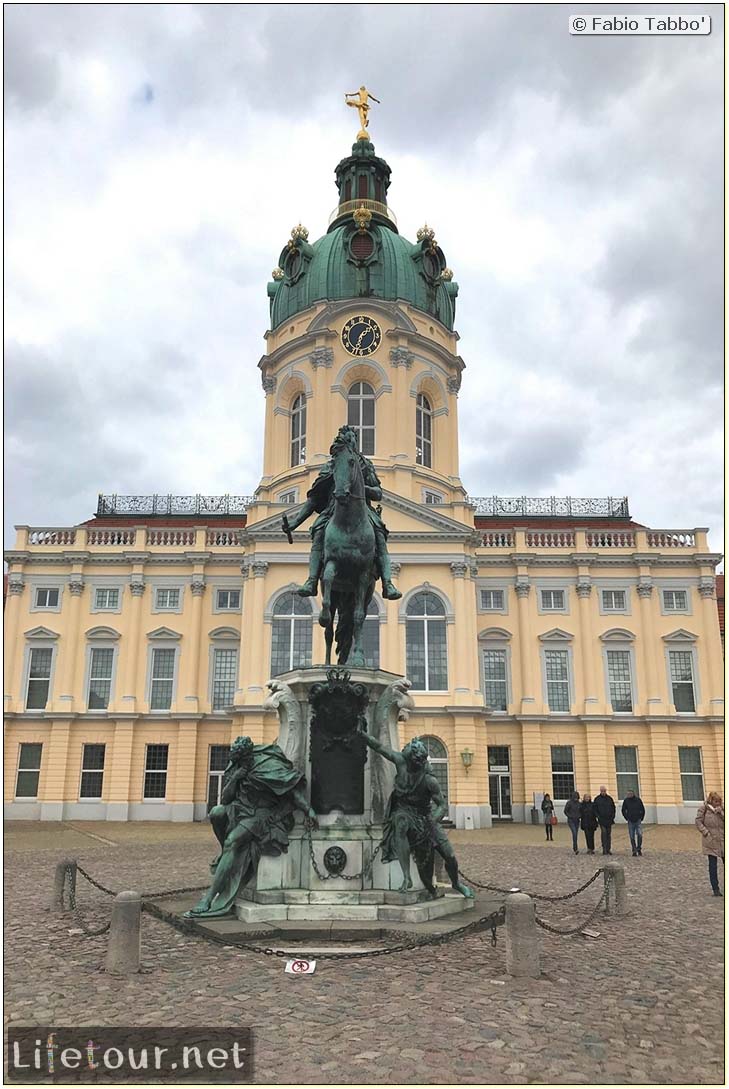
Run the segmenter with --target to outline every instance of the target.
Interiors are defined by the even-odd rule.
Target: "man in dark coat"
[[[633,857],[642,855],[642,822],[645,816],[645,807],[640,798],[632,790],[628,790],[621,809],[622,815],[627,822]]]
[[[593,805],[599,824],[601,833],[602,853],[606,855],[611,855],[611,838],[612,826],[615,820],[616,810],[615,802],[607,792],[607,788],[602,784],[599,794],[595,797]]]

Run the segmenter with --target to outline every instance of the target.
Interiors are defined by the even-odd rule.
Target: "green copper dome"
[[[391,170],[385,161],[375,156],[372,143],[362,140],[353,145],[352,155],[341,161],[335,171],[341,201],[332,215],[328,233],[310,245],[307,231],[299,225],[282,251],[273,281],[268,284],[271,312],[271,327],[275,328],[317,302],[374,297],[385,300],[403,300],[431,315],[448,328],[453,329],[458,288],[430,228],[422,228],[414,245],[398,234],[394,215],[385,202]]]

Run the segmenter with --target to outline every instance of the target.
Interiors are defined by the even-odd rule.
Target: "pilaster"
[[[131,791],[131,774],[134,731],[134,721],[129,719],[116,720],[112,748],[111,758],[108,762],[108,799],[106,820],[111,821],[126,821],[128,817]],[[141,797],[141,785],[137,794]]]
[[[19,633],[19,623],[25,583],[22,572],[14,571],[8,575],[8,592],[4,615],[4,674],[6,691],[4,695],[4,703],[6,710],[11,711],[22,704],[23,695],[20,690],[21,683],[20,670],[16,671],[18,661]]]
[[[84,589],[84,583],[80,574],[74,573],[70,577],[67,587],[69,594],[69,600],[65,630],[60,640],[59,653],[58,679],[54,686],[55,690],[58,694],[53,696],[51,706],[53,710],[66,712],[74,709],[74,701],[78,699],[74,684],[79,646],[79,631],[81,599]]]
[[[41,821],[62,820],[71,723],[68,719],[52,722],[48,745],[45,781],[40,810]]]
[[[653,619],[653,595],[654,589],[652,579],[649,575],[641,574],[637,590],[640,604],[641,622],[641,648],[647,691],[646,713],[650,716],[665,715],[666,707],[657,670],[657,658],[661,653],[661,646],[656,640]]]

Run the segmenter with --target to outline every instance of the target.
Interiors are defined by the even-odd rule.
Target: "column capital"
[[[71,578],[68,583],[68,588],[72,596],[80,596],[83,592],[85,585],[83,580],[76,576]]]
[[[468,564],[463,561],[454,561],[450,563],[450,569],[455,578],[465,578],[468,571]]]
[[[637,591],[639,598],[647,599],[651,598],[654,587],[651,579],[643,576],[639,581]]]
[[[11,573],[8,577],[8,594],[13,595],[22,594],[25,586],[25,581],[22,575],[17,573]]]
[[[144,580],[137,577],[130,580],[130,589],[133,597],[140,597],[144,594],[146,586]]]
[[[712,577],[702,577],[698,589],[701,597],[711,599],[716,598],[716,588],[715,579]]]
[[[325,368],[329,368],[333,365],[334,355],[333,350],[328,347],[320,347],[314,349],[310,356],[310,361],[313,368],[316,369],[320,367]]]
[[[394,577],[398,577],[400,574],[402,569],[402,565],[399,561],[391,560],[391,570]]]
[[[578,598],[582,598],[586,599],[590,597],[593,587],[592,582],[588,579],[583,577],[576,582],[576,590]]]
[[[264,577],[269,567],[269,562],[261,559],[253,559],[248,562],[247,568],[250,574],[252,574],[254,578],[259,578]]]
[[[194,580],[190,583],[192,595],[195,597],[199,597],[203,595],[206,585],[205,580],[199,578]]]
[[[277,380],[275,376],[267,376],[262,378],[262,386],[264,391],[267,395],[272,393],[276,390]]]
[[[413,354],[407,347],[397,346],[390,349],[390,362],[393,367],[397,367],[401,366],[408,369],[412,366],[413,358]]]
[[[531,585],[528,577],[524,576],[517,576],[515,580],[515,590],[518,598],[527,598],[531,589]]]

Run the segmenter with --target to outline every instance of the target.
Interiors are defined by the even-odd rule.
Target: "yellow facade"
[[[304,527],[289,546],[281,530],[281,514],[303,501],[347,412],[353,386],[365,382],[374,394],[374,463],[384,489],[383,508],[400,601],[376,600],[380,668],[401,675],[413,674],[408,656],[425,625],[407,618],[416,593],[430,593],[443,605],[426,638],[446,641],[447,655],[430,671],[441,683],[413,686],[416,709],[401,727],[402,740],[425,734],[445,749],[448,799],[458,827],[485,826],[495,817],[529,820],[536,793],[564,794],[564,759],[571,760],[575,789],[596,793],[603,782],[617,799],[627,779],[618,780],[615,747],[631,762],[649,821],[692,821],[698,795],[723,786],[723,662],[713,581],[719,556],[709,552],[705,530],[650,530],[622,517],[593,518],[590,514],[480,514],[459,480],[457,408],[463,362],[457,354],[457,336],[431,316],[404,302],[363,299],[318,303],[267,334],[267,352],[260,363],[266,403],[262,480],[243,517],[110,514],[73,528],[18,528],[16,546],[6,554],[10,574],[5,619],[6,816],[30,819],[202,819],[207,809],[211,746],[225,746],[241,732],[265,742],[277,737],[278,717],[264,706],[273,669],[273,632],[298,631],[314,664],[324,661],[324,635],[313,612],[286,625],[275,612],[280,596],[304,581],[310,540]],[[355,358],[343,347],[340,332],[350,318],[364,312],[382,327],[382,346],[372,357]],[[417,395],[427,396],[432,428],[432,464],[420,465],[416,442]],[[607,661],[627,669],[629,712],[612,709]],[[214,663],[224,661],[236,671],[225,708],[213,708]],[[103,665],[106,707],[89,705],[93,649],[112,652],[93,659]],[[306,406],[305,455],[292,466],[293,411]],[[102,775],[82,763],[90,745],[104,746]],[[169,708],[151,707],[152,684],[169,685]],[[679,698],[669,670],[679,666],[690,673]],[[485,662],[500,675],[486,687]],[[547,669],[565,673],[549,689]],[[170,678],[151,676],[163,660]],[[156,770],[150,751],[167,766]]]

